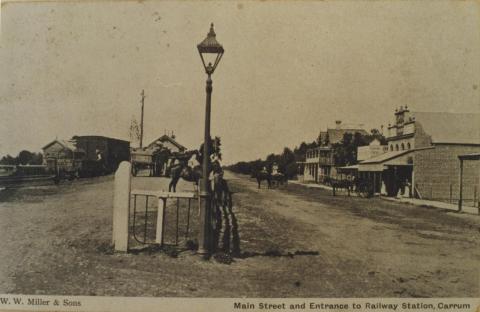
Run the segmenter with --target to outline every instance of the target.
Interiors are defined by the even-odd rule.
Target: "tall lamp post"
[[[212,82],[211,77],[222,57],[224,50],[221,44],[217,41],[213,23],[212,24],[206,38],[197,46],[205,71],[208,76],[206,83],[206,99],[205,122],[205,126],[203,150],[202,177],[200,188],[201,205],[200,210],[200,219],[202,223],[200,229],[200,239],[199,253],[204,254],[209,254],[212,250],[212,240],[213,236],[211,223],[212,217],[211,192],[208,180],[210,165],[210,124],[211,104]]]

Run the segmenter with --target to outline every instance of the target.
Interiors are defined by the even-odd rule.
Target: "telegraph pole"
[[[140,148],[144,147],[143,146],[143,140],[144,122],[144,104],[145,94],[143,89],[142,88],[141,99],[141,115],[140,132]]]

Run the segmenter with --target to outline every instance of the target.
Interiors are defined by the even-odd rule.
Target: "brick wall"
[[[423,198],[450,202],[450,186],[452,190],[452,203],[457,203],[459,196],[459,185],[460,163],[458,155],[480,152],[480,146],[452,145],[436,145],[435,148],[416,151],[414,153],[414,182],[420,193]],[[478,201],[480,190],[479,186],[480,166],[480,161],[464,161],[463,193],[465,204],[472,206],[476,187],[476,200]]]

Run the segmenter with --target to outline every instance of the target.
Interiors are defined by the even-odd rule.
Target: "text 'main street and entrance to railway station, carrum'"
[[[245,302],[235,302],[233,305],[234,310],[260,310],[279,311],[284,310],[288,311],[301,310],[344,310],[348,311],[352,310],[373,311],[383,311],[387,310],[396,311],[406,311],[410,310],[425,311],[441,310],[456,311],[469,311],[473,306],[469,303],[456,302],[454,303],[450,302],[446,303],[441,301],[435,302],[397,302],[393,303],[381,302],[364,302],[360,303],[350,302],[318,302],[310,301],[308,302],[298,303],[274,302],[276,303],[262,302],[257,303]]]

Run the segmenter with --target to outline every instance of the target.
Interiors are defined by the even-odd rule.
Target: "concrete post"
[[[113,243],[115,251],[124,252],[128,251],[129,221],[130,194],[131,188],[131,164],[126,161],[120,162],[120,164],[114,178],[114,194],[113,217]]]

